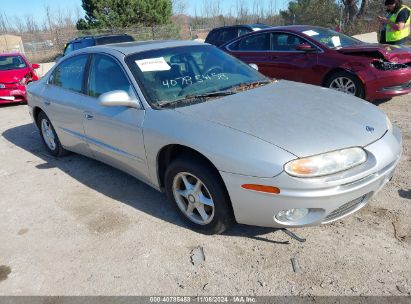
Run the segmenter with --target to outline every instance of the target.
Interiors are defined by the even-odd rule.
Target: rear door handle
[[[47,107],[48,106],[52,103],[48,100],[45,100],[44,103]]]
[[[85,118],[89,120],[92,120],[94,117],[92,113],[90,112],[85,112],[83,113]]]

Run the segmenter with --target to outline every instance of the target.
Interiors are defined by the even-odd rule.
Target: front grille
[[[344,216],[355,210],[367,201],[367,199],[369,196],[369,194],[366,194],[341,206],[333,211],[324,219],[323,223],[328,223]]]

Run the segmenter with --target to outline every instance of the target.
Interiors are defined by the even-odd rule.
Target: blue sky
[[[5,0],[1,0],[1,12],[6,15],[10,22],[13,22],[13,17],[16,16],[24,17],[26,15],[32,15],[36,21],[41,22],[45,19],[45,7],[49,6],[52,11],[61,10],[64,12],[70,11],[74,13],[77,8],[83,17],[84,12],[81,6],[82,0],[19,0],[15,1]],[[204,12],[205,7],[210,8],[219,3],[222,13],[227,14],[232,8],[232,13],[235,13],[237,3],[241,2],[248,6],[248,7],[251,12],[254,0],[206,0],[208,1],[200,0],[182,0],[187,4],[186,11],[189,15],[194,15],[197,11],[197,16]],[[265,7],[271,2],[276,5],[277,11],[283,8],[287,0],[259,0],[259,3]]]
[[[83,14],[83,11],[81,7],[82,0],[17,0],[19,1],[2,0],[1,7],[1,11],[12,21],[13,16],[18,16],[33,15],[38,21],[38,19],[42,20],[45,16],[45,7],[49,5],[51,9],[57,10],[59,7],[63,10],[69,9],[70,10],[74,10],[77,6]]]

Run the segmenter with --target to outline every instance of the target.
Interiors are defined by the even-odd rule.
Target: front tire
[[[165,186],[168,199],[173,203],[183,220],[194,230],[206,234],[216,234],[221,233],[234,223],[234,218],[229,198],[225,188],[216,173],[206,164],[197,160],[189,160],[180,158],[173,161],[168,167],[165,174]]]
[[[343,71],[332,74],[326,81],[325,86],[326,87],[339,91],[361,98],[364,98],[364,88],[360,80],[354,75],[344,71]]]
[[[53,126],[50,120],[44,112],[40,112],[37,118],[37,124],[39,128],[42,140],[49,153],[54,156],[58,157],[66,154],[67,152],[62,146]]]

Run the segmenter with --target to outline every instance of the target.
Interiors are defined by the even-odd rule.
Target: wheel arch
[[[45,112],[39,107],[37,106],[33,108],[33,119],[37,127],[41,127],[38,124],[38,117],[41,112]]]
[[[159,152],[157,156],[157,175],[160,188],[164,187],[164,177],[167,167],[173,160],[177,158],[186,156],[192,159],[197,159],[209,165],[211,169],[215,172],[222,181],[221,175],[219,174],[218,170],[212,162],[205,156],[201,153],[194,149],[183,145],[177,144],[170,144],[163,147]]]
[[[164,146],[159,152],[157,156],[157,176],[159,183],[160,189],[164,189],[165,185],[165,173],[169,164],[175,159],[182,157],[187,157],[190,159],[195,159],[204,163],[214,172],[216,177],[222,185],[228,200],[232,214],[234,214],[232,203],[226,186],[218,170],[212,162],[205,156],[201,153],[194,149],[183,145],[175,144],[169,144],[171,145]]]
[[[344,68],[340,67],[336,67],[338,68],[334,68],[327,73],[323,78],[322,82],[322,86],[324,87],[331,76],[336,73],[341,72],[346,72],[357,78],[365,88],[365,84],[359,76],[354,72],[349,69]]]

